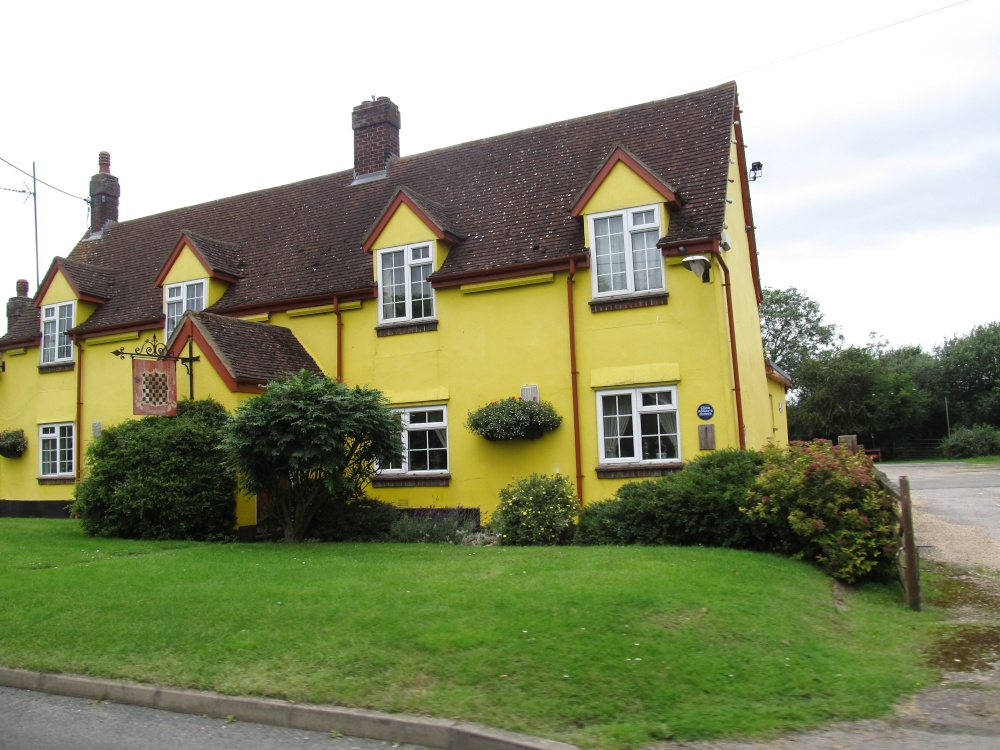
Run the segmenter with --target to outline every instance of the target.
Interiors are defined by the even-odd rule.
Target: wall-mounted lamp
[[[700,255],[695,255],[682,258],[682,263],[684,267],[691,271],[705,283],[709,282],[709,270],[711,263],[707,257]]]
[[[752,162],[750,171],[748,177],[749,181],[755,181],[761,176],[762,172],[762,163],[756,161]]]

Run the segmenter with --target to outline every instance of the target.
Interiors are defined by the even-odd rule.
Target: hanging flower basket
[[[547,432],[555,430],[562,423],[562,417],[556,413],[551,403],[544,401],[525,401],[518,397],[495,401],[469,413],[466,424],[467,428],[490,441],[525,439],[537,439]]]
[[[17,429],[0,432],[0,456],[8,458],[18,458],[23,454],[27,447],[27,441],[23,430]]]

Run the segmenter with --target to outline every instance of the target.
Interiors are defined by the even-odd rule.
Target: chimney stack
[[[23,279],[16,282],[16,296],[9,299],[7,303],[6,311],[7,319],[7,331],[9,332],[18,317],[24,309],[31,307],[32,302],[28,295],[28,281]]]
[[[109,222],[117,222],[120,191],[119,180],[110,173],[110,154],[103,150],[99,155],[99,173],[93,176],[90,183],[91,224],[90,229],[91,234],[99,234]]]
[[[363,178],[374,179],[385,175],[393,158],[400,156],[399,131],[401,124],[399,108],[387,97],[380,97],[376,100],[364,102],[352,110],[352,127],[354,131],[354,165],[355,181],[368,181]]]

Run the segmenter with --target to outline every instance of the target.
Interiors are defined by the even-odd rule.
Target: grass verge
[[[896,585],[834,590],[830,580],[809,566],[766,554],[696,548],[479,548],[448,545],[206,545],[88,538],[74,521],[4,519],[0,521],[0,662],[6,666],[135,680],[149,683],[462,719],[592,747],[638,747],[659,740],[771,734],[832,721],[883,715],[900,696],[934,679],[921,654],[938,615],[909,612]]]

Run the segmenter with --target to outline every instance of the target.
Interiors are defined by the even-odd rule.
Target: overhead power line
[[[863,37],[902,24],[967,3],[970,0],[960,0],[958,2],[903,19],[832,42],[757,66],[699,85],[705,86],[724,81],[731,80],[743,75],[785,62]]]
[[[89,204],[89,199],[78,196],[61,189],[41,180],[36,178],[30,173],[16,166],[2,157],[0,157],[0,161],[4,162],[4,163],[25,175],[32,178],[39,183],[75,199],[81,200]],[[22,191],[10,190],[13,192],[24,192]]]

